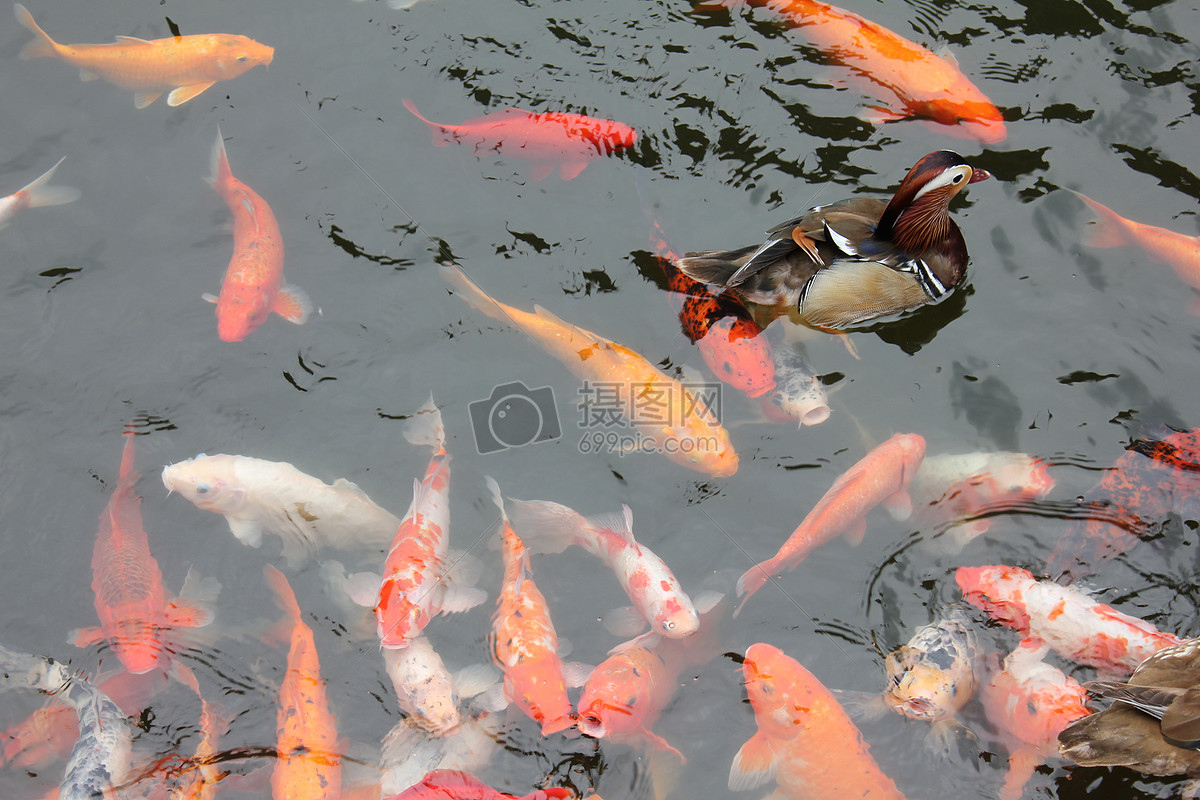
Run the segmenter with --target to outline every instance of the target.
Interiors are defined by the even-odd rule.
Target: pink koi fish
[[[1021,568],[1000,565],[957,568],[955,579],[966,600],[1008,627],[1021,631],[1026,636],[1041,639],[1058,654],[1077,662],[1127,676],[1144,660],[1159,650],[1183,641],[1172,634],[1160,632],[1154,625],[1094,601],[1078,590],[1049,581],[1037,581],[1029,571]]]
[[[509,108],[455,125],[432,122],[420,114],[412,100],[402,99],[404,107],[432,129],[434,145],[441,146],[454,142],[472,145],[477,154],[493,151],[507,157],[520,158],[534,162],[532,177],[536,182],[549,176],[557,166],[560,177],[567,181],[579,175],[590,161],[633,145],[638,135],[634,129],[619,122],[574,114],[553,112],[535,113],[515,108]]]
[[[541,789],[519,797],[499,791],[483,783],[466,772],[451,770],[435,770],[430,772],[417,784],[400,793],[384,800],[570,800],[575,794],[567,788],[557,788]]]
[[[141,500],[134,490],[139,474],[134,471],[133,433],[127,430],[118,483],[100,520],[92,561],[95,606],[101,626],[79,629],[73,633],[73,643],[85,647],[107,641],[125,668],[136,675],[168,666],[178,640],[176,628],[205,626],[211,622],[212,614],[208,608],[176,598],[168,599],[159,565],[150,552],[148,538],[141,519]],[[210,579],[203,590],[208,599],[214,598],[220,584]]]
[[[1058,752],[1058,734],[1076,720],[1091,713],[1086,706],[1087,693],[1080,684],[1057,668],[1042,661],[1050,647],[1038,639],[1026,638],[1004,660],[1003,669],[995,673],[982,691],[982,702],[989,720],[998,730],[1009,751],[1008,772],[999,795],[1000,800],[1020,800],[1024,786],[1038,765]]]
[[[750,568],[737,582],[737,595],[745,597],[741,606],[774,575],[792,570],[816,548],[840,535],[855,544],[862,540],[866,526],[865,515],[882,503],[898,518],[906,518],[911,511],[911,504],[905,490],[923,460],[925,449],[925,440],[918,434],[897,434],[872,450],[842,475],[826,493],[773,557]]]
[[[207,180],[223,197],[234,218],[234,251],[218,297],[204,294],[204,299],[216,304],[219,338],[226,342],[243,341],[273,312],[296,324],[304,324],[313,308],[306,294],[297,287],[283,284],[284,247],[276,219],[269,205],[248,186],[232,175],[220,129],[212,153],[212,174]]]

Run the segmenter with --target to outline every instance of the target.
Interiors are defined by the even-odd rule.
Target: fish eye
[[[197,494],[204,494],[208,493],[211,487],[206,483],[199,483],[196,487]]]
[[[663,623],[663,628],[666,630],[671,630],[675,628],[675,622],[668,620]]]
[[[244,55],[243,55],[236,57],[236,61],[240,63],[244,63],[248,60],[248,56]]]

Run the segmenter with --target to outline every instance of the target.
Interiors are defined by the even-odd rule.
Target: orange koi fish
[[[401,99],[405,108],[431,128],[435,146],[442,146],[454,142],[473,145],[476,153],[495,152],[507,157],[520,158],[534,162],[532,180],[539,181],[549,176],[557,166],[560,177],[567,181],[579,175],[590,161],[633,145],[637,137],[635,129],[618,122],[574,114],[553,112],[537,113],[511,108],[469,120],[457,125],[435,123],[423,117],[411,100]]]
[[[829,690],[803,666],[770,644],[759,643],[749,646],[743,664],[744,681],[759,731],[734,756],[729,777],[729,789],[736,791],[750,790],[774,778],[779,788],[771,797],[810,800],[905,800],[902,794],[871,756],[862,735]]]
[[[14,7],[18,22],[38,37],[21,50],[20,58],[56,57],[79,68],[81,79],[86,81],[101,78],[123,89],[134,91],[135,106],[140,109],[152,104],[164,91],[171,90],[166,102],[173,107],[186,103],[219,81],[235,78],[258,64],[270,65],[274,49],[241,35],[213,34],[179,36],[149,41],[131,36],[118,36],[115,43],[65,45],[56,43],[36,23],[28,10],[18,2]]]
[[[304,621],[294,593],[283,573],[271,565],[265,565],[264,575],[291,624],[290,642],[286,674],[280,687],[277,720],[277,760],[270,780],[274,800],[336,800],[341,794],[341,758],[337,741],[336,720],[329,709],[317,651],[312,630]]]
[[[1007,134],[1001,112],[962,72],[952,58],[942,58],[924,47],[854,13],[816,0],[749,0],[751,5],[768,7],[793,21],[796,27],[834,63],[848,68],[855,77],[867,81],[878,100],[887,105],[869,107],[879,122],[918,118],[939,122],[938,131],[991,144],[1002,142]],[[714,0],[715,5],[739,6],[744,0]]]
[[[304,324],[313,308],[306,294],[296,286],[283,284],[284,247],[275,217],[266,201],[232,174],[220,129],[212,153],[212,173],[207,180],[223,197],[234,218],[234,251],[218,297],[206,293],[203,299],[216,304],[219,339],[227,342],[242,341],[274,312],[293,324]]]
[[[392,546],[386,558],[382,580],[376,584],[374,609],[381,645],[386,648],[404,648],[437,614],[468,610],[486,598],[479,590],[449,586],[445,581],[449,511],[448,494],[450,456],[445,449],[445,435],[440,413],[430,396],[403,433],[410,442],[431,447],[434,451],[422,481],[414,481],[414,498],[396,533]]]
[[[1097,603],[1078,590],[1049,581],[1037,581],[1029,571],[1021,568],[999,565],[957,568],[955,579],[966,600],[1008,627],[1021,631],[1026,636],[1040,639],[1061,656],[1121,675],[1128,675],[1144,660],[1159,650],[1183,641],[1174,635],[1161,632],[1149,622],[1124,614],[1105,604]]]
[[[0,198],[0,229],[7,227],[13,216],[18,212],[27,208],[63,205],[77,200],[81,195],[79,190],[71,187],[47,185],[58,167],[65,159],[65,155],[43,174],[13,194]]]
[[[169,666],[177,637],[173,630],[180,627],[201,627],[209,624],[213,615],[208,608],[176,598],[168,599],[158,563],[151,555],[141,516],[141,499],[134,490],[139,474],[134,471],[133,432],[127,430],[118,483],[100,520],[92,561],[95,606],[101,626],[79,629],[73,633],[73,643],[83,648],[106,640],[125,668],[136,675]],[[205,599],[212,599],[220,585],[211,579],[204,588]]]
[[[724,596],[715,592],[707,594],[701,602],[700,626],[695,635],[686,639],[667,639],[655,633],[618,647],[588,677],[578,704],[577,725],[580,731],[592,737],[652,746],[686,761],[682,753],[663,738],[650,730],[679,687],[682,671],[710,662],[720,651],[717,631],[720,620],[720,602]]]
[[[666,241],[659,224],[655,220],[651,236],[657,262],[665,274],[673,303],[677,309],[683,332],[688,340],[696,344],[705,363],[717,378],[753,398],[760,397],[775,388],[775,367],[770,343],[761,335],[763,331],[740,298],[732,291],[713,296],[706,285],[683,274],[675,264],[679,257]]]
[[[468,773],[455,770],[435,770],[430,772],[417,784],[400,793],[384,800],[570,800],[575,794],[569,789],[559,787],[538,790],[520,797],[499,791],[478,780]]]
[[[1072,192],[1098,216],[1083,242],[1091,247],[1104,248],[1137,245],[1156,260],[1172,267],[1180,279],[1195,289],[1200,290],[1200,237],[1186,235],[1124,218],[1105,206],[1077,192]],[[1200,304],[1194,304],[1193,313],[1200,313]]]
[[[906,518],[911,512],[911,503],[905,490],[924,458],[925,442],[922,436],[915,434],[897,434],[872,450],[838,479],[791,535],[775,556],[750,568],[738,581],[737,594],[744,597],[743,604],[774,575],[794,569],[814,549],[840,535],[856,545],[865,535],[867,513],[881,503],[898,518]]]
[[[1091,713],[1086,706],[1087,693],[1080,684],[1057,668],[1042,661],[1050,647],[1038,639],[1026,638],[1004,660],[1003,669],[995,673],[982,692],[982,701],[989,720],[999,731],[1009,750],[1008,772],[999,795],[1000,800],[1020,800],[1024,786],[1038,765],[1058,752],[1058,734],[1076,720]]]
[[[738,458],[727,433],[716,418],[689,389],[631,349],[564,321],[537,305],[532,314],[498,302],[485,293],[457,267],[442,266],[442,274],[470,305],[491,317],[514,325],[534,339],[582,379],[620,388],[622,411],[638,432],[653,444],[654,449],[681,465],[717,477],[728,477],[737,472]],[[639,412],[630,415],[629,406]]]
[[[505,572],[497,610],[493,618],[493,650],[495,663],[504,671],[504,690],[506,697],[532,719],[541,724],[543,737],[574,726],[574,716],[567,694],[563,663],[558,653],[559,643],[545,599],[533,582],[529,565],[529,553],[509,522],[498,485],[488,476],[487,485],[501,513],[503,559]]]

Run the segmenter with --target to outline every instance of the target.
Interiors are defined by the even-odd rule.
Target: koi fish
[[[1200,430],[1172,432],[1158,439],[1134,441],[1093,488],[1084,493],[1080,506],[1087,514],[1087,519],[1074,521],[1060,538],[1047,561],[1047,570],[1050,574],[1077,577],[1089,573],[1099,563],[1128,551],[1180,506],[1192,500],[1200,489]]]
[[[759,397],[775,388],[775,366],[770,343],[761,335],[763,330],[754,319],[740,297],[729,291],[714,296],[706,285],[683,274],[675,264],[679,257],[665,240],[660,226],[656,220],[651,235],[656,259],[668,282],[669,294],[677,310],[684,335],[697,346],[705,363],[717,378],[753,398]]]
[[[648,745],[686,761],[682,753],[651,729],[680,686],[680,676],[685,670],[708,663],[720,652],[717,630],[720,622],[719,604],[724,595],[708,593],[701,602],[701,622],[697,635],[686,639],[668,639],[653,633],[636,642],[618,646],[588,677],[578,703],[577,728],[589,736],[614,741]]]
[[[1024,786],[1038,765],[1058,752],[1058,734],[1074,721],[1091,713],[1086,706],[1087,693],[1079,683],[1042,659],[1050,647],[1036,638],[1026,638],[1004,660],[1003,669],[995,673],[982,690],[981,697],[988,719],[999,731],[1009,750],[1008,771],[999,796],[1000,800],[1019,800]]]
[[[728,784],[732,791],[750,790],[774,778],[779,788],[771,797],[811,800],[903,800],[904,796],[873,759],[858,729],[831,693],[821,682],[799,663],[770,644],[758,643],[749,646],[742,666],[747,692],[759,730],[739,749],[731,766]]]
[[[522,531],[526,545],[535,552],[560,553],[573,543],[597,557],[611,569],[632,603],[638,629],[649,622],[652,632],[670,638],[683,638],[695,633],[699,626],[699,617],[695,606],[665,562],[648,548],[638,543],[632,534],[632,511],[623,505],[623,514],[605,514],[588,518],[563,505],[549,501],[524,501],[510,498],[511,519],[514,527]]]
[[[16,192],[0,199],[0,229],[7,227],[15,213],[27,208],[53,206],[67,204],[79,199],[81,192],[73,187],[47,185],[57,169],[65,159],[65,155],[43,174]]]
[[[889,708],[911,719],[930,721],[931,727],[928,741],[942,752],[948,751],[950,731],[960,726],[955,719],[956,714],[974,694],[978,686],[977,672],[982,660],[982,650],[965,614],[960,608],[950,607],[941,617],[919,628],[906,644],[889,653],[885,660],[887,686],[884,692],[884,701]]]
[[[56,696],[77,712],[78,737],[69,759],[58,794],[59,800],[93,800],[100,797],[116,796],[114,787],[123,784],[130,771],[131,731],[125,715],[113,700],[64,664],[53,659],[22,652],[0,645],[0,688],[6,685],[25,687]]]
[[[274,49],[241,35],[221,34],[190,35],[148,40],[127,36],[117,36],[115,43],[65,45],[56,43],[36,23],[28,10],[18,2],[14,7],[17,21],[39,38],[26,44],[19,56],[23,59],[56,57],[80,69],[80,78],[85,81],[101,78],[123,89],[134,91],[135,107],[142,109],[154,102],[164,91],[171,90],[166,102],[173,107],[186,103],[219,81],[235,78],[257,65],[270,65]]]
[[[204,300],[216,304],[219,339],[226,342],[243,341],[273,312],[296,325],[305,324],[312,309],[311,302],[305,293],[295,285],[283,285],[284,247],[276,219],[269,205],[248,186],[232,175],[220,129],[212,153],[212,173],[206,180],[221,194],[234,218],[234,251],[218,297],[205,293]]]
[[[141,499],[134,490],[139,474],[134,471],[133,432],[127,431],[117,485],[101,518],[92,558],[93,588],[100,626],[80,629],[73,633],[72,642],[81,648],[107,641],[125,668],[136,675],[169,666],[176,638],[175,629],[182,627],[202,627],[211,623],[212,613],[202,602],[189,602],[180,598],[168,599],[158,563],[150,553],[148,538],[141,519]],[[192,591],[203,601],[212,601],[221,585],[209,578]],[[188,593],[193,580],[190,571],[183,592]]]
[[[446,580],[448,540],[450,456],[445,449],[445,435],[440,413],[431,396],[405,428],[404,434],[411,443],[431,447],[433,454],[422,481],[414,481],[414,496],[408,512],[396,530],[392,546],[386,557],[382,580],[372,576],[366,580],[374,584],[374,609],[379,637],[384,648],[404,648],[437,614],[465,611],[482,602],[486,596],[481,590],[449,585]],[[349,580],[361,583],[364,576],[360,573]],[[361,596],[364,589],[360,586],[355,592]]]
[[[447,670],[441,657],[424,635],[411,636],[405,648],[382,648],[386,669],[393,686],[399,706],[414,726],[435,737],[445,737],[457,730],[464,720],[459,708],[460,695],[470,697],[481,692],[495,681],[492,668],[482,666],[468,667],[453,675]]]
[[[1085,245],[1098,248],[1106,248],[1136,245],[1141,248],[1153,258],[1172,267],[1179,278],[1193,288],[1200,291],[1200,237],[1186,235],[1124,218],[1109,208],[1077,192],[1072,192],[1092,210],[1097,216],[1084,240]],[[1200,306],[1194,306],[1193,312],[1197,313]]]
[[[816,548],[839,535],[844,536],[853,544],[860,542],[865,534],[865,515],[876,506],[882,504],[898,518],[906,518],[912,509],[906,490],[924,457],[925,442],[922,436],[915,434],[897,434],[869,452],[838,479],[791,535],[775,556],[750,568],[738,581],[737,594],[744,597],[742,605],[774,575],[792,570]]]
[[[427,774],[418,784],[386,800],[442,800],[446,798],[455,798],[459,800],[553,800],[557,799],[570,800],[575,794],[567,788],[555,788],[541,789],[519,797],[499,791],[483,783],[468,773],[454,770],[435,770]]]
[[[245,545],[260,548],[264,532],[281,536],[282,554],[289,567],[296,567],[314,550],[322,547],[383,549],[390,544],[400,523],[400,519],[377,505],[356,484],[341,478],[330,485],[302,472],[289,463],[268,461],[244,456],[200,454],[193,458],[164,467],[161,481],[170,492],[179,493],[199,508],[223,515],[234,536]]]
[[[190,669],[180,664],[176,674],[177,678],[195,693],[201,704],[200,729],[201,738],[192,757],[187,759],[186,778],[168,792],[169,800],[212,800],[217,791],[217,784],[224,777],[214,763],[217,752],[218,729],[228,725],[230,718],[203,698],[198,682]]]
[[[492,628],[494,662],[504,671],[504,691],[507,698],[541,726],[543,737],[574,726],[574,716],[567,694],[563,663],[558,653],[559,642],[545,599],[534,583],[529,564],[529,553],[509,522],[498,485],[488,476],[486,480],[494,501],[500,510],[504,577]]]
[[[336,721],[329,708],[313,632],[304,621],[293,591],[283,573],[269,564],[264,566],[264,575],[276,596],[277,602],[290,621],[290,641],[285,678],[280,687],[277,720],[277,759],[271,779],[273,797],[277,800],[337,799],[341,793],[341,759],[337,738]]]
[[[500,725],[497,716],[484,713],[477,719],[464,717],[461,724],[443,736],[432,737],[409,718],[400,720],[383,739],[380,763],[383,774],[379,789],[383,797],[395,795],[418,784],[426,774],[435,769],[474,772],[485,767],[499,748]]]
[[[495,319],[513,324],[538,342],[581,379],[620,387],[622,413],[627,413],[627,407],[638,411],[626,417],[638,432],[652,442],[655,449],[680,465],[717,477],[729,477],[737,472],[738,457],[725,430],[712,412],[685,386],[627,347],[565,322],[538,305],[532,314],[498,302],[486,294],[457,267],[442,266],[442,274],[470,305]]]
[[[1020,508],[1045,496],[1055,485],[1043,461],[1022,453],[1004,452],[975,452],[962,454],[929,456],[922,461],[909,487],[913,510],[913,522],[922,528],[937,528],[955,553],[969,542],[989,529],[992,521],[988,515],[994,512]]]
[[[1025,636],[1041,639],[1057,653],[1072,660],[1125,676],[1152,654],[1182,640],[1171,634],[1161,632],[1148,622],[1122,613],[1105,604],[1097,603],[1078,590],[1061,586],[1051,581],[1037,581],[1026,569],[1005,566],[958,567],[955,579],[966,600],[1006,626],[1022,632]]]
[[[633,128],[618,122],[575,114],[551,112],[535,113],[515,108],[509,108],[455,125],[435,123],[422,116],[412,101],[406,98],[401,101],[407,110],[431,128],[435,146],[444,146],[452,142],[473,145],[476,154],[492,152],[508,157],[533,161],[532,180],[539,181],[549,176],[557,166],[560,177],[564,180],[575,178],[593,160],[634,144],[638,135]]]
[[[781,347],[773,347],[773,352],[776,381],[776,388],[761,397],[760,403],[767,420],[798,423],[799,427],[817,425],[827,420],[831,413],[824,385],[806,361],[802,353],[794,347],[785,344]]]
[[[892,31],[847,10],[815,0],[749,0],[751,5],[768,7],[788,18],[833,63],[847,68],[853,76],[866,82],[882,105],[868,106],[876,123],[920,117],[938,123],[937,131],[965,138],[974,138],[986,144],[995,144],[1004,140],[1006,132],[1002,115],[996,107],[961,71],[952,57],[942,57]],[[714,5],[739,6],[744,0],[714,0]]]

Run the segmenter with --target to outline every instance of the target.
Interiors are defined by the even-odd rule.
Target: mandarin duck
[[[969,259],[964,239],[949,213],[949,203],[966,185],[990,178],[988,171],[973,167],[953,151],[936,151],[925,156],[912,167],[889,203],[873,198],[851,198],[812,209],[769,230],[766,242],[728,251],[690,252],[676,262],[680,270],[693,279],[731,289],[751,302],[797,308],[802,319],[814,327],[838,329],[876,318],[910,311],[940,299],[961,282]]]
[[[1194,779],[1200,778],[1200,639],[1191,639],[1163,649],[1143,661],[1126,682],[1094,681],[1083,684],[1088,691],[1117,701],[1106,709],[1078,720],[1059,734],[1060,754],[1081,766],[1124,766],[1146,775],[1188,775]],[[1200,783],[1193,780],[1186,796],[1195,796]]]

